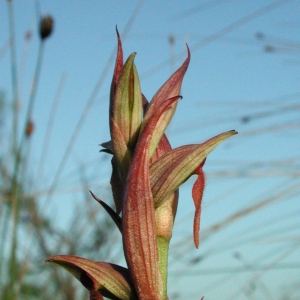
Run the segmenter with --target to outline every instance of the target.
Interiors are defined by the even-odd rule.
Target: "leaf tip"
[[[190,61],[190,56],[191,58],[190,51],[188,44],[186,43],[187,50],[188,54],[188,58],[187,56],[188,61]]]

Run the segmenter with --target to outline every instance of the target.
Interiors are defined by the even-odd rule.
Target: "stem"
[[[38,58],[37,60],[36,67],[33,80],[32,85],[29,102],[27,110],[26,122],[25,127],[26,128],[28,121],[30,121],[32,114],[35,101],[36,97],[36,93],[39,79],[40,78],[40,74],[42,63],[43,56],[44,50],[44,42],[42,39],[39,46]]]
[[[15,158],[14,171],[12,180],[11,195],[11,207],[13,223],[13,227],[12,232],[10,257],[9,270],[11,275],[9,287],[13,294],[15,282],[17,279],[17,275],[18,273],[16,261],[17,245],[17,237],[19,221],[19,206],[20,202],[19,195],[19,181],[20,167],[22,160],[22,151],[25,145],[26,133],[26,129],[27,125],[31,118],[36,97],[37,88],[42,62],[44,45],[44,41],[41,41],[39,49],[38,57],[35,71],[32,86],[25,122],[24,130],[22,135],[21,142],[16,152]]]
[[[160,237],[157,238],[158,242],[159,260],[159,264],[162,281],[162,287],[163,285],[162,292],[162,298],[163,300],[167,299],[167,285],[168,265],[168,253],[170,240]]]
[[[11,64],[12,87],[13,97],[13,115],[12,138],[12,147],[13,153],[15,153],[17,145],[18,127],[18,79],[17,75],[16,56],[15,32],[14,19],[13,5],[13,1],[7,1],[8,5],[9,20],[10,42]]]
[[[18,130],[18,81],[16,61],[16,52],[15,35],[14,16],[13,5],[13,1],[7,1],[8,9],[9,20],[10,42],[11,64],[12,86],[12,92],[13,96],[12,105],[13,112],[12,129],[12,142],[11,150],[14,156],[15,161],[16,165],[19,160],[17,148]],[[12,300],[15,297],[14,292],[14,287],[16,279],[16,254],[15,247],[16,249],[15,241],[13,236],[11,243],[11,247],[9,267],[10,275],[9,282],[9,286],[8,290]],[[18,212],[17,204],[16,179],[15,175],[11,185],[11,189],[10,193],[11,197],[11,209],[13,217],[13,232],[16,231],[17,224],[15,223],[16,219],[15,217]],[[8,223],[8,211],[4,221],[4,230]],[[4,240],[7,232],[3,232]]]

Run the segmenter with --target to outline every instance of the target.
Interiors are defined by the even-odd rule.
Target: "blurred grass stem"
[[[14,153],[15,153],[17,145],[18,127],[18,81],[16,60],[16,50],[15,35],[14,16],[13,5],[13,1],[7,1],[8,7],[9,26],[10,38],[10,43],[9,41],[10,46],[11,66],[12,86],[13,98],[12,102],[13,114],[12,139],[12,149]]]
[[[26,114],[25,123],[21,137],[21,141],[17,149],[15,157],[14,169],[12,181],[11,192],[11,201],[12,225],[13,227],[12,232],[11,243],[10,258],[9,269],[11,277],[9,287],[9,291],[13,292],[15,283],[17,279],[18,272],[16,260],[17,246],[17,237],[19,221],[19,200],[20,200],[18,196],[19,192],[19,172],[22,161],[22,151],[26,145],[26,129],[27,125],[31,120],[36,97],[37,88],[39,80],[44,50],[44,42],[45,41],[41,40],[39,47],[37,62],[32,84],[30,96]],[[14,125],[17,124],[14,120]]]

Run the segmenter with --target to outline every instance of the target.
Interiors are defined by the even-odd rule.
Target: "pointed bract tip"
[[[186,42],[187,54],[188,54],[186,59],[184,63],[185,64],[189,65],[191,57],[191,55],[189,47],[187,43]]]
[[[102,200],[97,197],[90,189],[89,191],[92,196],[97,202],[101,204]]]
[[[191,54],[190,56],[190,49],[187,43],[186,42],[186,46],[188,54],[188,58],[190,58]]]
[[[118,228],[121,233],[122,233],[122,218],[108,205],[103,201],[97,197],[97,196],[93,194],[91,190],[89,190],[89,191],[92,196],[106,211],[112,219]]]
[[[118,30],[117,25],[116,26],[116,31],[118,42],[121,43],[121,39],[120,34]]]

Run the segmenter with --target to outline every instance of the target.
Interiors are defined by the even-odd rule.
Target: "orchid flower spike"
[[[109,206],[91,192],[92,196],[99,202],[115,223],[122,236],[124,254],[127,264],[127,268],[110,263],[95,261],[75,256],[57,255],[51,257],[46,260],[60,265],[76,277],[90,293],[90,299],[104,299],[102,298],[125,300],[167,300],[167,278],[169,246],[172,235],[179,197],[179,187],[193,175],[197,177],[192,189],[192,197],[195,205],[194,226],[194,245],[199,248],[199,239],[201,208],[202,199],[205,186],[205,177],[203,169],[207,157],[218,145],[238,132],[233,130],[222,133],[202,143],[186,145],[173,149],[164,133],[176,110],[178,102],[181,98],[180,93],[182,82],[190,62],[190,52],[187,46],[187,58],[174,74],[168,79],[154,95],[149,103],[142,93],[138,73],[134,61],[136,53],[131,54],[123,64],[123,51],[120,37],[117,31],[118,43],[118,50],[110,92],[109,119],[111,140],[102,144],[104,152],[111,154],[112,172],[110,180],[115,208]]]

